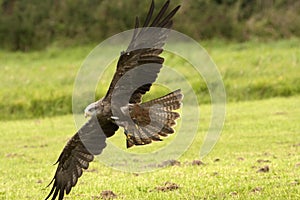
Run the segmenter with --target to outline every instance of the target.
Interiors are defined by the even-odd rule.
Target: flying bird
[[[88,168],[90,162],[93,161],[95,155],[99,155],[106,146],[106,138],[113,136],[119,127],[123,128],[126,139],[127,148],[137,145],[145,145],[155,141],[161,141],[161,136],[167,136],[175,132],[173,128],[180,115],[176,110],[181,107],[183,96],[181,90],[179,89],[163,96],[146,102],[142,102],[142,96],[149,91],[152,85],[155,81],[163,65],[164,59],[159,56],[163,51],[163,47],[167,39],[173,23],[172,19],[180,7],[180,4],[168,13],[169,0],[161,8],[156,17],[152,17],[154,12],[154,2],[153,0],[146,18],[142,26],[140,26],[139,18],[136,17],[135,29],[131,40],[127,50],[122,52],[117,63],[116,71],[106,94],[103,98],[87,106],[85,110],[85,114],[89,119],[66,144],[57,161],[55,164],[58,164],[54,177],[48,186],[52,184],[52,188],[46,199],[63,199],[64,195],[69,194],[71,190],[76,184],[84,169]]]

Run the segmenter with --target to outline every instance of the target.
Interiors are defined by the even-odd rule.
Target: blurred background
[[[143,22],[152,1],[130,0],[123,1],[115,0],[0,0],[0,108],[0,120],[19,119],[72,114],[72,98],[73,86],[76,75],[83,61],[93,48],[107,38],[115,34],[134,28],[136,15]],[[181,3],[182,7],[174,18],[174,29],[191,37],[200,43],[208,52],[220,70],[225,86],[228,102],[258,100],[267,98],[292,96],[300,94],[300,72],[299,68],[300,58],[300,1],[291,0],[171,0],[170,9]],[[187,77],[199,97],[201,104],[210,103],[210,97],[205,82],[191,72]],[[97,99],[103,96],[114,72],[113,65],[107,76],[101,79],[96,94]],[[168,66],[180,65],[184,69],[188,69],[188,62],[170,55],[164,54]],[[155,4],[157,13],[166,0],[156,0]],[[158,91],[154,90],[153,95]]]
[[[47,0],[43,1],[35,0],[1,0],[0,17],[0,44],[2,49],[28,51],[36,49],[43,49],[54,42],[58,42],[63,46],[77,44],[83,44],[93,42],[97,42],[121,31],[133,28],[135,16],[140,15],[142,20],[146,15],[151,1],[129,0],[124,1],[114,0]],[[296,0],[186,0],[182,1],[178,0],[172,0],[171,5],[183,4],[178,16],[174,28],[198,40],[203,40],[217,38],[238,41],[245,41],[253,39],[263,40],[271,40],[295,37],[300,35],[300,2]],[[156,0],[156,6],[159,7],[164,3],[164,0]]]

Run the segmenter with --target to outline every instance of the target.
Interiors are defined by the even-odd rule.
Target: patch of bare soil
[[[200,160],[193,160],[191,164],[195,166],[206,165]]]
[[[13,153],[9,153],[4,156],[7,158],[13,158],[18,157],[22,157],[25,155],[23,154]]]
[[[258,159],[257,162],[260,163],[270,163],[271,161],[270,160]]]
[[[277,112],[275,112],[274,115],[287,115],[288,113],[287,112],[279,111]]]
[[[299,185],[300,185],[300,180],[295,180],[290,183],[290,184],[294,186]]]
[[[238,157],[237,160],[239,161],[243,161],[246,160],[242,157]]]
[[[98,170],[94,168],[90,168],[92,169],[86,169],[85,172],[89,172],[96,173],[98,172]]]
[[[259,173],[264,173],[269,172],[270,169],[268,165],[267,165],[263,167],[256,171]]]
[[[167,160],[163,162],[162,163],[160,167],[169,166],[180,166],[181,164],[179,161],[175,160],[171,159],[173,160]]]
[[[220,174],[218,172],[214,172],[213,171],[212,176],[218,176]]]
[[[238,192],[234,191],[229,193],[231,197],[232,196],[237,196],[238,194]]]
[[[256,187],[252,189],[251,192],[256,193],[260,192],[264,189],[261,187]]]
[[[43,181],[39,179],[39,180],[36,181],[36,183],[41,184],[43,183]]]
[[[23,148],[44,148],[49,146],[47,144],[43,144],[41,145],[24,145]]]
[[[157,186],[155,189],[155,190],[164,192],[171,191],[179,189],[179,186],[175,183],[169,182],[165,182],[164,186]]]
[[[157,167],[161,168],[169,166],[180,166],[181,164],[179,161],[172,159],[168,160],[167,160],[160,163],[159,164],[153,163],[148,164],[146,167],[151,167],[149,168]]]
[[[102,191],[100,195],[101,197],[101,199],[107,199],[105,200],[109,199],[113,199],[117,197],[117,196],[113,191],[109,190],[104,190],[106,191]]]

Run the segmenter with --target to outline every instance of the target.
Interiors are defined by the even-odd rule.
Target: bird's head
[[[99,102],[97,101],[98,102],[94,102],[90,104],[85,108],[84,112],[84,116],[86,117],[90,117],[94,115],[96,115],[97,111],[99,107]]]

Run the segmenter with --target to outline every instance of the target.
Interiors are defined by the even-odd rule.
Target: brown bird
[[[76,184],[84,169],[88,168],[89,162],[93,161],[95,155],[99,155],[106,146],[106,138],[111,137],[117,131],[119,127],[123,127],[127,142],[127,148],[137,145],[144,145],[152,142],[161,140],[160,136],[166,136],[175,132],[172,127],[177,123],[174,121],[180,117],[179,113],[173,111],[180,108],[183,96],[180,89],[170,93],[162,97],[146,102],[142,103],[142,97],[150,88],[155,81],[164,61],[159,55],[161,54],[172,25],[172,19],[180,7],[178,6],[169,12],[167,12],[170,1],[166,2],[153,20],[152,19],[154,8],[154,1],[152,1],[148,14],[142,27],[139,29],[139,19],[137,16],[135,28],[132,39],[126,51],[121,53],[113,79],[105,96],[100,100],[89,105],[85,110],[85,115],[90,117],[87,123],[81,127],[78,131],[68,142],[64,148],[57,161],[58,166],[54,177],[49,185],[53,184],[52,188],[46,199],[53,198],[63,199],[65,194],[69,194],[71,190]]]

